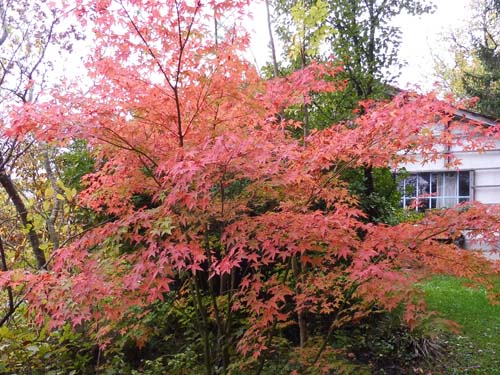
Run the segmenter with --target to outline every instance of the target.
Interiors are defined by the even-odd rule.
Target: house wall
[[[443,153],[449,152],[462,161],[458,168],[446,168],[446,158],[442,158],[437,161],[423,164],[422,162],[409,163],[398,166],[400,168],[404,168],[411,173],[423,172],[464,171],[471,171],[471,196],[473,200],[486,204],[500,204],[500,141],[496,141],[491,148],[480,153],[467,151],[462,148],[456,146],[450,149],[441,148]],[[481,242],[481,239],[472,237],[467,231],[464,231],[465,243],[465,248],[472,250],[480,250],[485,252],[486,257],[500,259],[500,240],[494,247]],[[499,125],[497,121],[469,111],[461,110],[457,110],[456,115],[464,119],[484,124],[484,126],[494,126]],[[434,134],[438,133],[443,130],[443,125],[437,123],[432,130]],[[460,133],[455,135],[460,138]],[[500,232],[498,235],[500,239]]]
[[[476,170],[474,173],[473,192],[473,199],[479,202],[487,204],[500,204],[500,168],[483,167],[487,169]]]
[[[462,161],[458,169],[450,168],[446,168],[446,159],[439,160],[435,162],[422,164],[421,162],[409,163],[399,166],[405,168],[409,173],[426,172],[438,172],[459,170],[460,171],[471,171],[471,196],[473,200],[486,204],[500,204],[500,142],[497,142],[494,148],[481,153],[475,152],[466,152],[459,149],[455,149],[449,150]],[[500,258],[500,242],[493,247],[480,241],[480,239],[471,237],[467,231],[464,231],[465,242],[464,243],[464,248],[470,250],[478,250],[483,251],[486,257],[496,259]]]
[[[453,168],[446,168],[446,159],[442,159],[437,161],[423,164],[420,162],[403,164],[398,167],[405,168],[409,173],[426,172],[433,172],[452,171],[456,170],[463,171],[472,171],[471,195],[475,201],[487,204],[500,204],[500,141],[497,144],[493,149],[485,151],[481,153],[475,152],[468,152],[455,149],[450,150],[455,156],[461,160],[461,164],[457,169]]]

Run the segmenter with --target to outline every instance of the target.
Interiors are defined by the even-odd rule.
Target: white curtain
[[[447,172],[443,173],[439,173],[435,175],[436,179],[437,187],[437,208],[452,207],[458,203],[458,181],[456,172]]]

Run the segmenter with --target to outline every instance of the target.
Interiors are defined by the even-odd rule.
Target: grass
[[[444,318],[452,320],[459,324],[461,328],[459,333],[450,337],[449,342],[449,355],[446,360],[445,369],[445,374],[486,374],[490,375],[500,374],[500,306],[493,306],[489,304],[484,290],[470,288],[463,285],[459,279],[450,277],[437,277],[423,286],[429,310],[438,311]]]

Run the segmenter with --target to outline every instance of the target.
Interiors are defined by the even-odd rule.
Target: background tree
[[[31,136],[21,137],[12,131],[15,125],[12,115],[21,116],[26,115],[40,98],[47,98],[47,90],[61,82],[63,67],[54,68],[53,61],[65,61],[75,35],[79,38],[76,29],[71,30],[71,20],[67,19],[61,25],[60,20],[64,16],[56,6],[45,1],[6,1],[0,1],[0,167],[1,202],[0,255],[2,271],[45,269],[54,251],[82,230],[76,207],[76,189],[65,184],[61,175],[63,170],[69,171],[72,167],[62,163],[61,159],[72,152],[69,147],[63,151],[49,139],[39,141]],[[57,369],[61,361],[75,363],[69,367],[78,372],[88,364],[89,353],[93,344],[86,345],[80,338],[85,335],[72,333],[70,327],[50,333],[43,325],[36,328],[26,310],[25,296],[29,289],[23,282],[1,290],[0,339],[2,343],[0,373],[35,373]],[[83,348],[81,352],[68,349],[73,345]]]
[[[471,5],[471,17],[465,27],[454,31],[445,39],[451,53],[454,57],[454,65],[451,65],[437,56],[436,71],[441,80],[443,90],[454,94],[460,99],[478,98],[479,102],[471,108],[485,114],[500,119],[500,3],[496,0],[474,0]]]
[[[47,140],[40,142],[30,136],[22,138],[12,132],[14,125],[11,114],[22,115],[28,113],[47,88],[56,84],[60,77],[54,74],[52,61],[70,48],[70,32],[59,24],[61,13],[42,1],[0,1],[1,36],[0,41],[0,183],[6,195],[1,197],[5,203],[0,211],[4,225],[0,234],[3,241],[2,251],[3,255],[2,269],[7,270],[14,269],[45,268],[49,254],[78,231],[77,227],[70,228],[68,224],[74,205],[67,205],[69,201],[73,202],[76,192],[65,187],[58,177],[59,168],[54,155],[59,153],[58,149]],[[22,303],[25,290],[21,286],[7,291],[8,302],[1,305],[8,306],[1,318],[0,326],[9,322],[15,312],[15,308]]]
[[[292,109],[288,114],[296,119],[298,113],[308,119],[304,128],[324,128],[340,121],[350,121],[364,111],[360,103],[366,100],[384,100],[395,94],[397,90],[390,85],[399,75],[402,63],[398,58],[398,50],[401,39],[400,28],[390,25],[393,18],[403,12],[415,15],[431,12],[433,8],[429,1],[411,0],[341,0],[325,1],[303,0],[274,0],[273,4],[277,15],[277,30],[284,47],[284,65],[292,69],[302,66],[313,59],[325,61],[334,56],[344,71],[334,78],[344,89],[332,93],[315,95],[306,110]],[[396,222],[394,213],[399,205],[396,182],[392,179],[390,170],[373,171],[369,166],[360,170],[349,170],[345,177],[351,184],[352,190],[361,196],[360,203],[369,220],[379,222]]]
[[[33,267],[44,268],[46,261],[46,253],[41,247],[40,231],[41,227],[34,224],[30,205],[27,198],[30,188],[21,186],[23,182],[18,171],[19,166],[34,160],[30,150],[33,144],[44,162],[37,166],[45,171],[45,175],[51,182],[54,194],[52,198],[54,203],[52,215],[46,216],[46,223],[51,233],[51,239],[56,248],[59,241],[54,230],[54,225],[61,207],[61,202],[57,200],[57,194],[63,192],[56,185],[55,166],[50,157],[55,148],[47,143],[38,145],[36,140],[28,138],[21,140],[11,133],[12,124],[9,114],[13,111],[21,112],[28,111],[30,106],[37,101],[46,89],[62,78],[54,73],[52,62],[56,57],[62,57],[62,51],[71,50],[69,23],[63,27],[59,25],[61,14],[59,10],[41,1],[12,1],[6,0],[0,2],[1,35],[0,40],[0,130],[2,137],[0,145],[0,183],[7,193],[16,210],[19,220],[19,229],[26,233],[33,256]]]
[[[318,120],[315,126],[320,127],[353,117],[352,112],[361,100],[381,98],[386,98],[388,91],[387,84],[391,84],[400,74],[399,69],[402,63],[398,58],[398,48],[401,41],[401,32],[399,28],[390,24],[393,18],[403,12],[415,15],[431,12],[433,8],[429,1],[403,0],[367,0],[346,1],[338,0],[317,2],[306,0],[297,1],[275,0],[273,3],[276,16],[277,31],[284,46],[284,65],[296,66],[297,52],[297,36],[303,35],[301,43],[304,47],[305,59],[316,59],[325,60],[334,56],[344,68],[344,73],[337,78],[346,80],[347,88],[334,94],[344,98],[339,98],[336,106],[336,101],[325,103],[324,107],[328,106],[332,108],[323,113],[323,121]],[[304,22],[300,31],[293,19],[299,14],[304,14],[307,9],[313,22]]]
[[[42,63],[49,44],[53,37],[53,30],[55,23],[55,18],[49,16],[50,12],[47,8],[37,3],[31,4],[27,1],[12,2],[3,0],[0,4],[1,27],[2,33],[0,40],[0,86],[1,128],[2,140],[0,146],[0,182],[8,197],[8,202],[14,206],[18,220],[11,221],[11,210],[4,208],[4,214],[10,222],[8,237],[5,243],[11,246],[2,246],[2,269],[6,271],[15,265],[10,260],[7,250],[13,249],[15,256],[16,263],[26,267],[44,268],[46,264],[46,256],[41,246],[39,233],[35,227],[33,218],[28,211],[29,205],[15,182],[16,166],[19,161],[28,151],[34,142],[31,138],[22,140],[17,137],[9,137],[10,124],[9,113],[15,104],[30,104],[36,97],[34,80],[40,75],[43,86],[43,73],[46,68]],[[22,297],[16,296],[11,288],[7,288],[8,308],[1,320],[2,326],[13,315]],[[29,240],[32,256],[28,257],[24,252],[25,242],[21,241],[10,242],[10,240],[19,238],[16,232],[24,234]],[[16,262],[22,257],[23,262]]]

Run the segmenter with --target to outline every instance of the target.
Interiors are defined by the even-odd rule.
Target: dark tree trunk
[[[44,252],[40,248],[40,242],[37,234],[33,227],[33,223],[28,218],[28,211],[10,176],[6,172],[5,168],[0,168],[0,183],[3,187],[14,205],[18,215],[24,228],[29,228],[28,237],[36,261],[37,269],[44,269],[46,266],[46,260]]]

